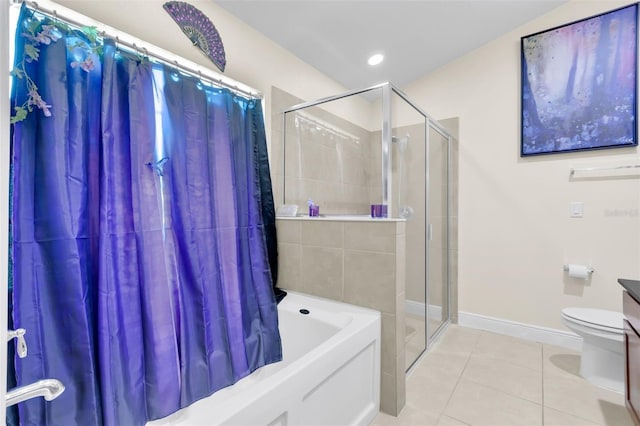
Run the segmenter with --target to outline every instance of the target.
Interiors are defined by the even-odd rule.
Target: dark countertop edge
[[[633,280],[620,278],[616,281],[626,289],[631,296],[637,301],[640,301],[640,280]]]

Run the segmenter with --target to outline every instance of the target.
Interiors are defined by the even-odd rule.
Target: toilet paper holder
[[[587,267],[587,273],[590,274],[594,273],[596,271],[593,268],[589,267]],[[566,272],[570,271],[569,270],[569,266],[570,265],[566,264],[563,266],[563,270]]]

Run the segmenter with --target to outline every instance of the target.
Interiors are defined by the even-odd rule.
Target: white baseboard
[[[462,326],[501,334],[532,341],[559,346],[577,351],[581,351],[582,347],[582,338],[572,332],[544,327],[523,323],[466,312],[458,312],[458,323]],[[420,316],[424,315],[426,304],[410,300],[405,300],[405,312],[411,314]],[[429,315],[432,319],[441,320],[442,306],[435,305],[429,305]]]
[[[497,318],[466,312],[459,312],[458,320],[459,325],[466,327],[483,330],[519,338],[563,347],[577,351],[581,351],[582,347],[582,338],[572,332],[549,328]]]

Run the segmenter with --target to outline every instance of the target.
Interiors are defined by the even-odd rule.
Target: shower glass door
[[[405,357],[405,369],[409,369],[426,349],[427,345],[426,303],[427,251],[426,229],[427,225],[426,160],[426,136],[427,120],[424,114],[394,91],[391,104],[392,126],[391,160],[392,168],[391,202],[393,217],[405,218],[405,299],[402,314],[397,315],[399,320],[404,319]]]
[[[440,127],[437,123],[429,120],[428,131],[427,156],[428,190],[428,230],[427,307],[427,344],[429,345],[442,329],[449,319],[449,276],[448,271],[449,237],[448,233],[449,203],[449,160],[450,138]]]
[[[389,108],[391,127],[391,141],[389,150],[391,165],[389,202],[393,217],[405,218],[405,298],[403,312],[398,315],[398,321],[404,322],[405,345],[405,366],[407,371],[445,328],[450,319],[449,258],[449,218],[450,152],[451,136],[439,122],[433,120],[401,94],[394,89]]]

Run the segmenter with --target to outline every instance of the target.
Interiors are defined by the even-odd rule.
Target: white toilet
[[[571,330],[583,338],[583,345],[581,357],[580,374],[590,382],[598,386],[606,388],[622,393],[624,392],[624,344],[623,313],[598,309],[570,307],[562,310],[562,321]]]

